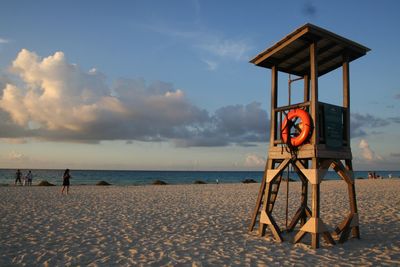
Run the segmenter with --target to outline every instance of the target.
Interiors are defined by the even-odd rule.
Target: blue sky
[[[269,125],[270,71],[247,63],[254,56],[305,23],[313,23],[371,48],[367,56],[351,63],[352,147],[355,168],[363,170],[376,169],[399,170],[400,146],[397,140],[400,126],[399,54],[397,50],[400,39],[398,10],[400,6],[398,1],[242,1],[18,1],[2,1],[0,12],[0,167],[106,169],[243,170],[262,170],[268,147],[266,129]],[[320,78],[321,101],[337,104],[341,102],[341,76],[339,70]],[[286,84],[287,74],[280,74],[280,84]],[[284,91],[279,100],[283,105],[287,101]]]

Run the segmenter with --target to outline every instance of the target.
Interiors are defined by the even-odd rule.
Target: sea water
[[[225,183],[239,183],[246,179],[252,179],[258,182],[262,181],[263,171],[141,171],[137,170],[133,171],[117,170],[71,170],[71,185],[91,185],[95,184],[99,181],[106,181],[111,184],[116,185],[141,185],[150,184],[156,180],[162,180],[169,184],[192,184],[198,180],[208,183]],[[62,185],[62,175],[64,170],[57,170],[36,169],[32,170],[33,176],[33,184],[37,184],[40,181],[44,180],[57,185]],[[5,185],[14,184],[16,169],[0,169],[0,184]],[[375,171],[376,174],[384,178],[393,177],[400,177],[400,171]],[[324,179],[335,180],[341,178],[334,172],[330,171],[325,175]],[[368,178],[368,171],[355,171],[353,175],[357,178]],[[289,175],[290,179],[299,180],[298,175],[290,171]],[[23,176],[29,171],[21,169]],[[282,174],[287,178],[287,171]]]

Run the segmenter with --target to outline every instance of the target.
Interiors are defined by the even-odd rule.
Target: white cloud
[[[175,40],[180,39],[181,41],[188,42],[195,48],[202,52],[206,52],[208,56],[213,56],[217,59],[243,60],[247,61],[249,57],[248,53],[253,47],[247,39],[239,38],[228,38],[219,34],[212,33],[209,31],[184,31],[166,26],[164,22],[156,24],[142,25],[145,29],[171,37]]]
[[[83,142],[96,142],[107,140],[171,141],[180,146],[223,146],[232,144],[247,145],[266,140],[267,114],[258,103],[222,107],[211,116],[207,111],[192,104],[181,89],[174,89],[170,83],[157,82],[147,85],[144,80],[121,79],[116,81],[111,89],[106,85],[106,76],[94,68],[89,71],[82,71],[78,65],[68,63],[63,52],[58,52],[45,58],[41,58],[33,52],[23,49],[12,63],[12,71],[21,78],[17,84],[5,79],[2,84],[3,90],[0,96],[0,127],[4,130],[0,134],[0,138],[38,138],[46,140],[57,140]]]
[[[27,140],[26,139],[16,138],[0,138],[1,142],[3,142],[9,144],[23,144],[27,143]]]
[[[3,91],[3,96],[0,102],[0,107],[11,115],[12,119],[20,126],[27,126],[30,124],[41,125],[43,129],[56,130],[63,130],[80,131],[86,123],[96,121],[102,112],[125,113],[124,107],[120,104],[118,100],[110,96],[102,74],[91,72],[86,73],[81,71],[78,66],[67,63],[63,52],[57,52],[53,55],[43,59],[34,53],[27,50],[23,49],[18,55],[12,64],[12,71],[20,77],[25,86],[21,88],[9,83],[8,83]]]
[[[383,160],[383,158],[379,155],[374,152],[370,147],[366,139],[361,139],[359,145],[360,150],[361,148],[361,157],[366,160],[368,161]]]
[[[250,153],[251,154],[247,154],[246,156],[244,165],[247,167],[261,167],[265,165],[265,158],[260,156],[256,154]]]
[[[2,38],[0,38],[0,44],[3,44],[11,42],[10,41],[10,40]]]
[[[228,58],[236,60],[247,60],[248,58],[247,52],[252,48],[245,40],[234,40],[217,38],[213,38],[206,38],[202,40],[204,41],[197,46],[202,49],[209,52],[214,55],[224,58]]]
[[[211,71],[213,71],[217,69],[218,65],[218,63],[214,61],[210,60],[203,60],[203,62],[207,65],[207,69]]]
[[[22,161],[28,159],[28,157],[23,154],[13,151],[12,151],[8,154],[7,158],[10,160],[17,161]]]

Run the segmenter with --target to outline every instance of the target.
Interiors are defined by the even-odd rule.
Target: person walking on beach
[[[22,171],[21,173],[20,169],[18,169],[15,175],[15,184],[16,186],[18,181],[21,186],[22,184],[21,178],[22,176]]]
[[[31,171],[30,169],[25,177],[27,184],[25,185],[29,186],[32,186],[32,182],[33,176]]]
[[[63,187],[61,192],[63,195],[65,188],[66,190],[66,194],[70,193],[69,192],[70,180],[72,177],[70,176],[69,169],[67,169],[64,171],[63,178]]]

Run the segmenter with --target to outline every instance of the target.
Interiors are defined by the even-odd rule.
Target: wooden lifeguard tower
[[[299,207],[287,228],[291,232],[300,221],[300,228],[294,237],[294,243],[299,242],[307,233],[311,233],[311,244],[313,248],[319,248],[320,235],[330,244],[336,243],[333,237],[337,238],[339,243],[345,242],[349,237],[351,231],[353,237],[360,238],[357,206],[350,143],[350,92],[349,63],[354,60],[365,55],[371,49],[326,30],[311,24],[306,24],[293,32],[271,47],[254,57],[250,62],[258,66],[271,69],[271,97],[270,142],[267,161],[255,208],[251,220],[249,230],[253,231],[256,223],[259,222],[259,235],[264,236],[267,228],[270,229],[276,241],[283,242],[282,232],[274,219],[273,212],[274,206],[282,179],[283,172],[290,165],[300,178],[302,183],[302,190]],[[326,172],[331,167],[347,183],[350,206],[349,213],[337,227],[333,233],[329,232],[320,215],[320,185]],[[338,106],[320,102],[318,98],[318,77],[341,67],[343,74],[343,106]],[[304,98],[302,103],[290,104],[290,90],[289,94],[289,105],[278,107],[278,71],[298,76],[297,80],[304,80]],[[307,203],[309,183],[311,190],[311,210]],[[306,125],[304,114],[308,116],[311,123]]]

